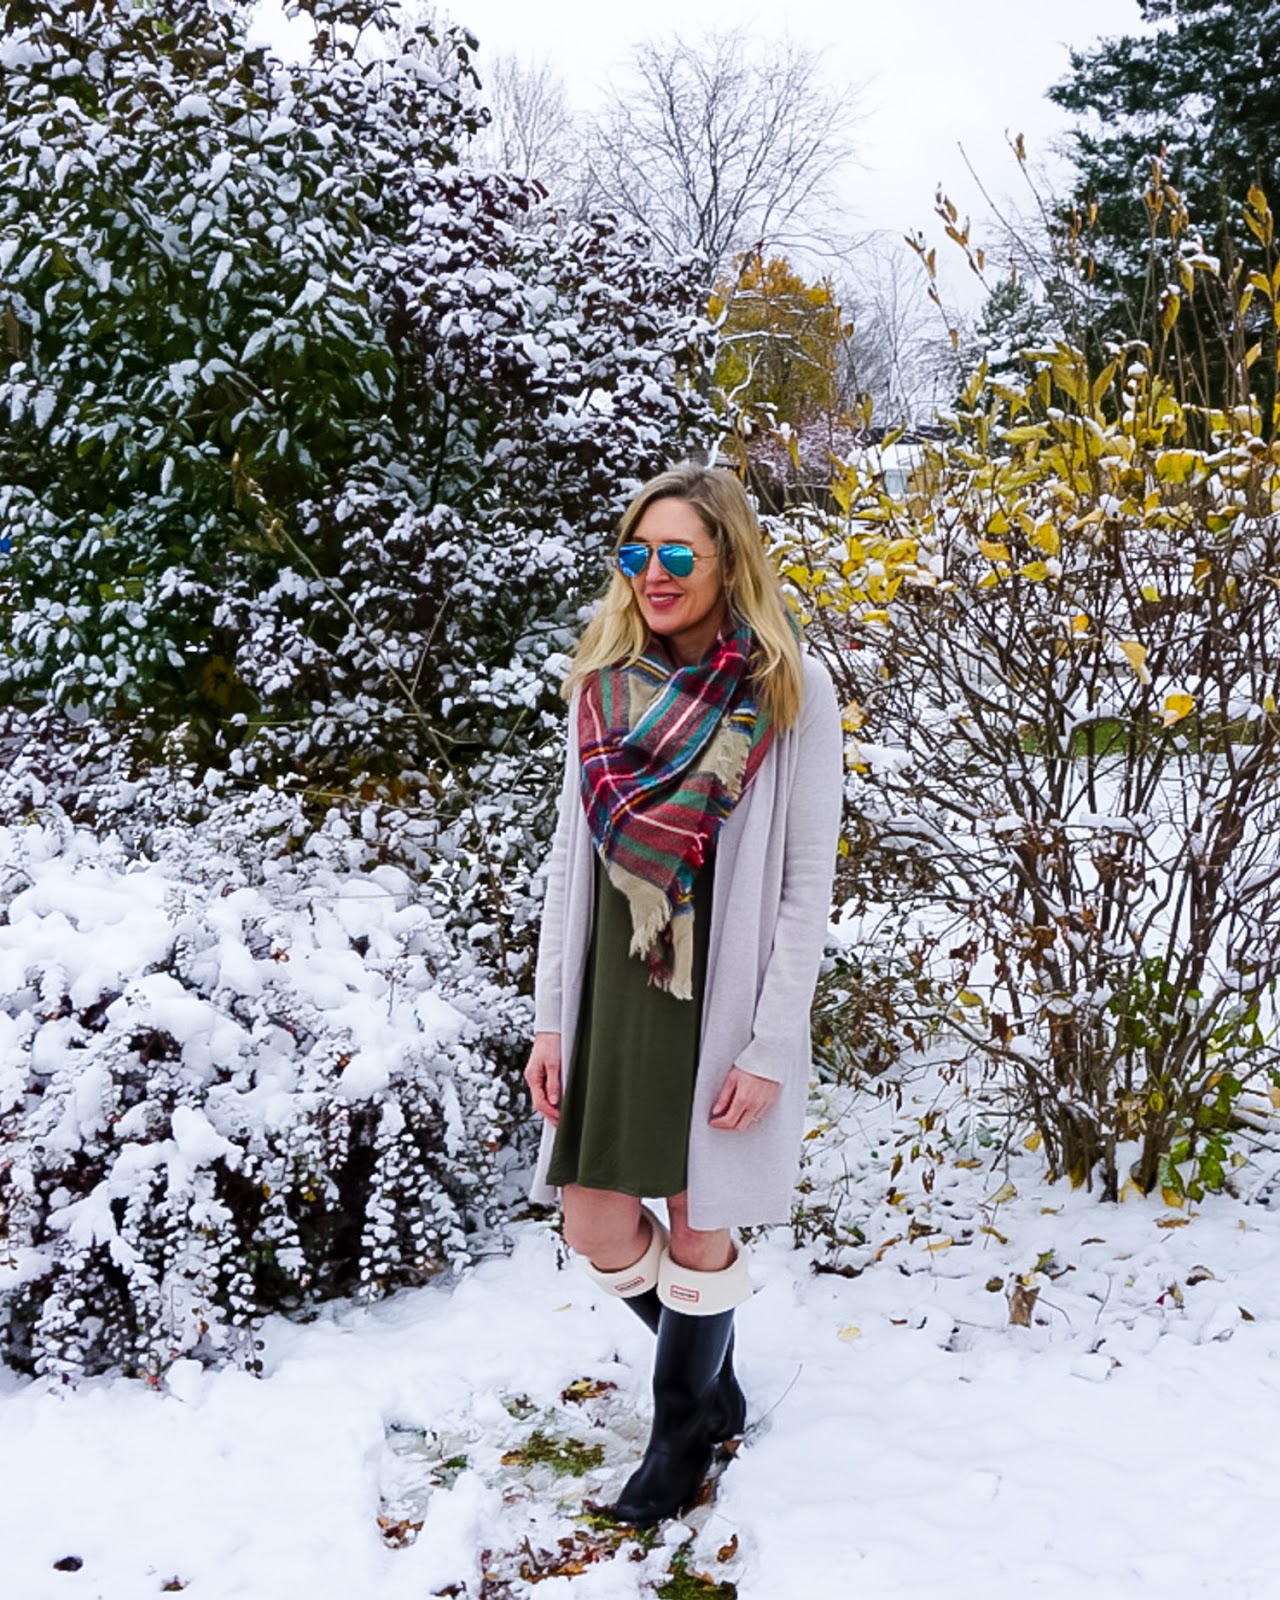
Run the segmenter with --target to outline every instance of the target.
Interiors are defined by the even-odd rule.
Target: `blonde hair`
[[[727,471],[684,463],[649,480],[628,505],[619,525],[618,544],[627,543],[646,510],[659,499],[679,499],[697,511],[721,559],[724,589],[731,608],[751,628],[754,638],[752,677],[762,704],[775,729],[785,730],[798,720],[803,694],[803,669],[796,630],[777,576],[766,555],[762,531],[740,482]],[[636,662],[649,643],[649,631],[637,603],[631,581],[615,569],[597,613],[584,631],[562,690],[566,700],[589,674],[606,666]]]

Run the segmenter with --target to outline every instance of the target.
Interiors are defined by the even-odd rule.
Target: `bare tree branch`
[[[830,245],[840,213],[834,180],[851,158],[857,90],[833,91],[821,82],[818,56],[788,40],[765,53],[751,47],[743,30],[714,31],[695,43],[681,37],[636,48],[630,84],[614,90],[595,131],[589,153],[593,204],[612,208],[647,228],[667,254],[702,254],[714,278],[744,249],[776,250]]]

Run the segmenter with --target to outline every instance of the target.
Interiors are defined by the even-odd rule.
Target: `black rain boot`
[[[734,1341],[732,1331],[719,1375],[708,1423],[712,1443],[720,1443],[739,1436],[745,1428],[746,1408],[745,1396],[736,1377],[733,1365]],[[653,1333],[657,1334],[662,1307],[656,1288],[651,1288],[638,1295],[627,1298],[623,1301]]]
[[[713,1454],[712,1422],[720,1376],[733,1335],[734,1310],[707,1315],[692,1315],[663,1306],[660,1313],[653,1375],[654,1419],[646,1453],[612,1508],[617,1518],[638,1527],[650,1526],[685,1510],[696,1499]]]

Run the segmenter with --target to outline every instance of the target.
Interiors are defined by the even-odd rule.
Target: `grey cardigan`
[[[797,724],[774,739],[749,789],[719,832],[699,1063],[689,1140],[688,1214],[691,1227],[708,1229],[787,1221],[797,1172],[810,1073],[810,1008],[828,926],[842,802],[843,763],[841,723],[831,678],[815,657],[804,655],[804,704]],[[581,799],[575,699],[568,719],[568,744],[558,821],[549,858],[535,985],[535,1030],[560,1034],[564,1082],[571,1068],[592,920],[594,849]],[[781,1084],[774,1108],[755,1128],[740,1132],[713,1130],[707,1121],[726,1074],[733,1065]],[[551,1202],[557,1194],[545,1181],[555,1130],[546,1123],[531,1192],[534,1201]]]

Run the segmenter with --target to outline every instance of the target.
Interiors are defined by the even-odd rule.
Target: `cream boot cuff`
[[[735,1259],[727,1268],[709,1272],[697,1271],[675,1264],[668,1251],[663,1254],[658,1274],[658,1296],[661,1303],[672,1310],[695,1316],[709,1316],[731,1310],[751,1297],[752,1287],[748,1271],[746,1248],[737,1242]]]
[[[669,1240],[668,1231],[659,1219],[646,1207],[642,1207],[642,1213],[650,1224],[650,1241],[643,1256],[630,1266],[617,1271],[608,1272],[598,1269],[588,1260],[584,1260],[585,1271],[598,1285],[610,1293],[625,1299],[637,1296],[656,1286],[658,1280],[659,1264],[665,1257]]]

